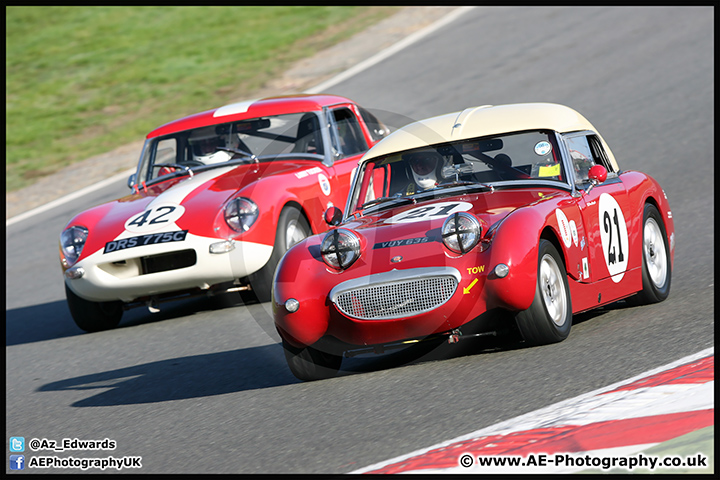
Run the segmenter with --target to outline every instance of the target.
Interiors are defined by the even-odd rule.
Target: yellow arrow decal
[[[469,293],[471,288],[477,283],[478,279],[476,278],[471,282],[469,286],[464,288],[463,291],[464,294],[468,294]]]

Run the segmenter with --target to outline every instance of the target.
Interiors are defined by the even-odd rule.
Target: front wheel
[[[283,339],[282,343],[285,356],[289,368],[295,377],[301,380],[306,381],[320,380],[333,377],[337,374],[342,362],[342,357],[319,350],[310,346],[302,348],[295,347]]]
[[[516,315],[516,323],[526,343],[530,345],[541,345],[559,342],[565,339],[569,335],[572,323],[572,307],[566,272],[560,255],[550,241],[540,239],[535,297],[530,307]]]
[[[88,301],[78,296],[65,284],[67,303],[73,319],[78,327],[85,331],[91,333],[111,329],[118,325],[123,314],[122,301],[98,302]]]
[[[659,212],[655,206],[649,203],[644,206],[642,248],[642,281],[643,289],[630,302],[637,305],[657,303],[665,300],[669,294],[671,279],[671,266],[669,246],[663,221]]]
[[[272,254],[266,265],[256,272],[248,277],[252,288],[252,294],[258,302],[267,302],[271,300],[272,284],[274,272],[281,258],[288,249],[311,234],[311,229],[306,219],[297,208],[288,206],[283,209],[279,217],[275,242]]]

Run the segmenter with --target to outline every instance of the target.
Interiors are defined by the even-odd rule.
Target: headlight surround
[[[68,228],[61,233],[60,241],[62,253],[68,265],[69,266],[73,265],[78,259],[86,242],[89,231],[84,227],[75,225]]]
[[[242,233],[248,230],[254,223],[258,217],[259,213],[257,205],[250,199],[242,197],[237,197],[228,202],[224,209],[224,217],[227,224],[234,231]]]
[[[332,268],[338,270],[346,269],[354,263],[360,256],[361,245],[358,235],[348,229],[336,228],[327,233],[321,244],[321,255],[325,263]]]
[[[480,223],[475,216],[466,212],[456,212],[448,217],[443,224],[441,231],[443,242],[448,249],[455,253],[464,254],[471,250],[480,241],[482,230]]]

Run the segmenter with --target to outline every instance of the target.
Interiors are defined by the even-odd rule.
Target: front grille
[[[195,265],[197,258],[195,250],[190,249],[181,251],[166,253],[157,255],[141,257],[142,267],[142,274],[148,274],[155,273],[183,268]]]
[[[361,287],[352,289],[338,293],[334,300],[340,311],[346,315],[360,319],[371,320],[399,318],[424,313],[440,306],[449,300],[457,288],[458,282],[454,276],[444,275],[416,279],[412,279]]]

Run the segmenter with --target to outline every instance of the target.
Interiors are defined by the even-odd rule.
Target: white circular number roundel
[[[126,230],[135,233],[148,233],[165,228],[175,223],[183,214],[185,210],[183,206],[174,204],[167,204],[163,205],[159,205],[134,215],[127,220],[124,226]]]
[[[565,247],[569,248],[572,243],[572,237],[571,228],[567,218],[565,214],[560,209],[556,209],[555,213],[559,228],[560,233],[564,243]]]
[[[616,200],[610,194],[604,193],[599,198],[598,204],[599,224],[601,240],[604,258],[609,273],[613,281],[617,283],[621,281],[627,268],[629,251],[628,244],[628,236],[626,223],[622,212]]]
[[[409,223],[440,218],[444,219],[449,215],[455,213],[469,210],[473,205],[467,202],[455,201],[457,202],[441,202],[430,205],[417,207],[403,212],[386,220],[385,223]]]

